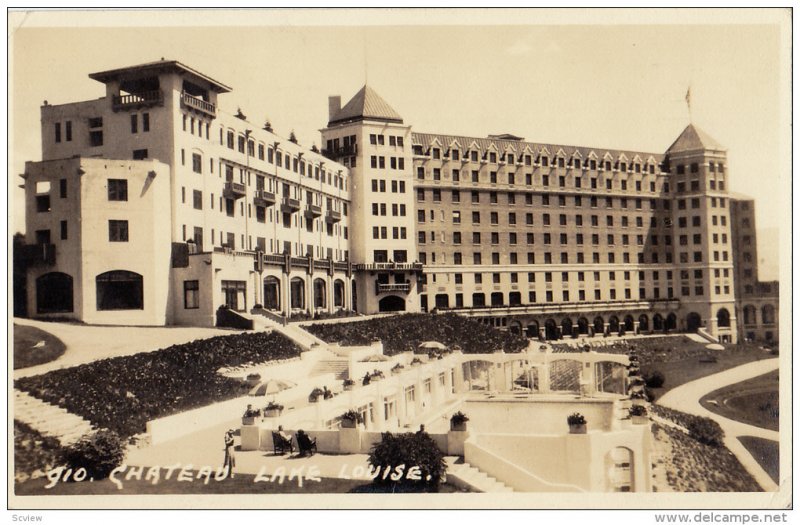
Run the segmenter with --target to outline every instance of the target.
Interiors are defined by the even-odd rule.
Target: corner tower
[[[355,306],[358,311],[366,314],[387,311],[419,311],[417,276],[423,266],[417,262],[415,224],[413,216],[412,182],[411,127],[404,124],[402,117],[372,89],[366,85],[342,108],[340,97],[329,97],[329,125],[321,131],[324,155],[351,168],[349,178],[352,214],[350,246],[351,260],[356,271],[355,286],[353,292]]]
[[[726,149],[693,124],[689,124],[665,153],[672,181],[674,238],[678,241],[673,246],[678,275],[681,305],[682,328],[691,331],[703,330],[719,341],[737,342],[734,294],[734,278],[729,194],[727,187],[727,164]]]

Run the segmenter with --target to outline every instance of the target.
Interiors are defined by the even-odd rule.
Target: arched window
[[[39,276],[36,281],[37,313],[56,313],[73,312],[73,280],[71,276],[67,274],[59,272],[52,272]]]
[[[115,270],[99,274],[96,278],[96,299],[98,311],[109,310],[143,310],[143,278],[140,274],[123,270]]]
[[[775,324],[775,310],[773,306],[769,304],[767,304],[762,307],[762,320],[763,324]]]
[[[326,284],[324,280],[319,278],[314,280],[313,284],[314,294],[314,304],[315,308],[326,308]]]
[[[280,310],[280,283],[279,279],[273,276],[269,276],[264,278],[264,308],[270,310]]]
[[[296,309],[305,309],[305,285],[303,279],[296,277],[291,279],[290,284],[291,308]]]
[[[756,324],[756,308],[752,305],[746,305],[743,310],[744,320],[744,324],[749,325]]]
[[[334,299],[334,307],[344,307],[344,297],[345,291],[344,282],[340,279],[335,280],[333,285]]]
[[[721,308],[717,313],[717,323],[718,327],[730,327],[730,315],[727,309]]]

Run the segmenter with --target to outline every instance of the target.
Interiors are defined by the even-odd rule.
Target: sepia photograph
[[[23,518],[39,509],[682,509],[690,521],[736,521],[700,513],[702,509],[765,510],[760,522],[783,522],[792,506],[791,289],[791,9],[303,9],[236,10],[8,10],[8,510]]]

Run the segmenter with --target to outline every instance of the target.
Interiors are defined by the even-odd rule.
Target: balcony
[[[322,154],[326,157],[332,160],[336,160],[342,157],[349,156],[356,156],[358,152],[357,144],[351,144],[351,145],[330,149],[326,149],[322,150]]]
[[[300,200],[286,197],[282,199],[281,211],[285,213],[292,213],[296,212],[300,210]]]
[[[418,262],[409,263],[380,262],[382,263],[355,264],[355,269],[359,271],[423,271],[423,264]]]
[[[181,105],[185,108],[199,112],[214,118],[216,117],[216,109],[215,105],[200,98],[187,94],[189,93],[181,92]]]
[[[377,293],[392,292],[402,292],[406,293],[410,292],[410,283],[402,283],[386,284],[376,283]]]
[[[333,210],[328,210],[326,213],[326,222],[331,223],[337,223],[341,221],[342,217],[342,216],[341,212]]]
[[[276,197],[274,193],[263,190],[256,190],[254,194],[254,203],[258,206],[264,206],[266,207],[274,205],[276,202]]]
[[[225,183],[224,187],[223,192],[224,197],[236,199],[240,198],[245,197],[246,193],[246,188],[244,184],[243,184],[230,181]]]
[[[54,265],[56,261],[56,249],[54,244],[35,244],[31,245],[26,245],[22,246],[21,253],[22,260],[28,265],[32,266],[43,265]]]
[[[163,105],[164,102],[162,90],[155,90],[138,93],[114,96],[112,98],[112,107],[113,111],[136,109],[158,105]]]
[[[319,206],[310,204],[306,207],[305,214],[306,218],[312,219],[320,217],[322,214],[322,208]]]

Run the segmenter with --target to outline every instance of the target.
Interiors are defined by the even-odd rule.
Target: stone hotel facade
[[[350,310],[361,312],[453,310],[508,329],[548,338],[608,333],[674,330],[698,331],[723,342],[777,335],[777,292],[763,299],[752,260],[742,261],[736,243],[755,245],[754,221],[747,238],[733,226],[752,201],[729,194],[726,150],[691,123],[663,154],[531,142],[509,134],[479,138],[415,132],[392,107],[367,85],[342,107],[340,97],[329,97],[329,123],[322,131],[322,150],[308,149],[236,114],[220,111],[217,98],[231,88],[177,61],[161,61],[89,75],[107,87],[104,98],[42,107],[42,162],[28,162],[23,176],[26,198],[27,311],[39,317],[68,317],[96,324],[167,325],[214,325],[221,304],[246,316],[256,311],[275,318]]]

